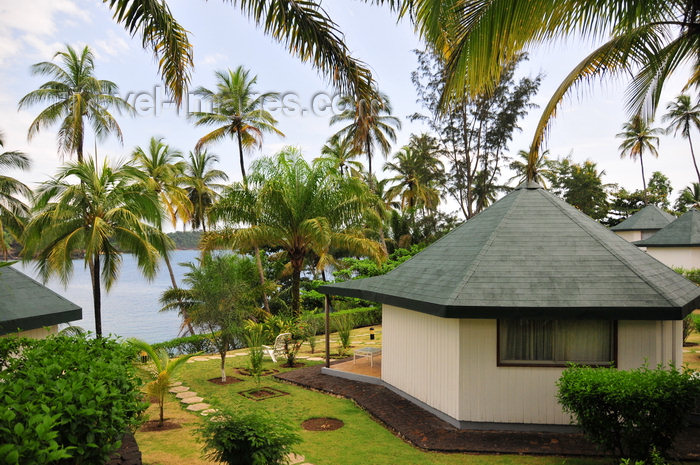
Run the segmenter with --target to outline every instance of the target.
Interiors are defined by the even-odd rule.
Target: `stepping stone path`
[[[171,382],[170,387],[174,387],[181,386],[182,384],[182,382],[180,381],[176,382],[172,383]]]
[[[169,390],[170,393],[178,393],[182,392],[189,391],[190,388],[186,386],[179,385],[174,387]]]
[[[207,416],[213,413],[216,413],[217,411],[216,409],[210,408],[209,409],[203,410],[199,413],[203,416]]]
[[[193,396],[188,397],[184,398],[181,398],[180,401],[185,404],[194,404],[203,402],[204,399],[195,395]]]
[[[188,404],[187,410],[197,412],[206,410],[210,408],[211,407],[208,403],[197,403],[189,405]]]
[[[197,395],[196,392],[192,391],[186,391],[178,393],[177,392],[176,397],[179,399],[184,399],[189,397],[193,397]]]

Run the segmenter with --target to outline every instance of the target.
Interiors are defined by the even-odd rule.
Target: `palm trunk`
[[[175,277],[173,269],[167,252],[163,256],[164,260],[170,276],[171,282],[173,289],[178,289],[177,283]],[[184,322],[187,327],[188,331],[190,335],[194,335],[195,333],[191,323],[187,314],[183,313]]]
[[[641,169],[643,184],[643,194],[645,206],[647,203],[647,191],[643,161],[643,156],[641,152],[640,153],[640,161]]]
[[[700,170],[698,170],[698,167],[694,153],[692,142],[690,135],[688,137],[691,153],[692,158],[697,177],[698,177],[698,183],[700,183]]]
[[[248,186],[247,185],[247,179],[244,164],[243,152],[242,145],[242,141],[240,133],[240,131],[237,131],[237,137],[239,149],[239,160],[241,171],[243,181],[244,185]]]
[[[94,308],[95,328],[96,335],[98,338],[102,337],[101,312],[101,300],[100,277],[100,260],[99,255],[96,255],[92,263],[91,269],[92,275],[93,303]]]
[[[80,138],[79,137],[78,145],[76,149],[78,162],[81,163],[83,162],[83,139],[82,134]]]
[[[268,315],[271,315],[271,311],[269,306],[269,302],[264,288],[265,280],[264,271],[260,254],[259,248],[254,246],[254,252],[256,259],[256,263],[258,271],[260,283],[263,289],[262,296],[264,308]]]
[[[366,140],[366,150],[368,161],[368,167],[369,179],[370,187],[373,187],[372,168],[372,162],[371,145],[369,137]]]
[[[298,316],[300,313],[300,281],[301,269],[303,265],[303,258],[299,259],[295,259],[293,258],[291,262],[293,267],[292,284],[292,310],[294,315]]]
[[[159,422],[159,426],[163,426],[164,420],[164,409],[165,393],[161,393],[163,394],[160,394],[159,409],[160,416],[159,417],[160,421]]]

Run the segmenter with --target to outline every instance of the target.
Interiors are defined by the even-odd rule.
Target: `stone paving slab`
[[[287,454],[287,458],[290,464],[294,465],[305,461],[305,457],[303,455],[299,455],[294,453]]]
[[[180,385],[181,386],[177,386],[170,389],[169,390],[170,393],[178,393],[182,392],[189,391],[190,388],[189,387]]]
[[[180,400],[182,403],[189,404],[201,403],[204,399],[202,397],[196,396],[192,396],[194,397],[190,397],[184,398]]]
[[[182,399],[191,397],[195,397],[197,395],[196,392],[192,391],[182,391],[184,392],[177,393],[176,396],[178,399]]]
[[[187,410],[196,412],[206,410],[210,408],[210,405],[206,403],[196,403],[187,406]]]
[[[170,387],[175,387],[183,385],[181,381],[176,381],[178,382],[174,382],[170,384]]]
[[[217,410],[212,408],[204,410],[203,410],[199,413],[204,416],[208,416],[209,415],[217,412]]]

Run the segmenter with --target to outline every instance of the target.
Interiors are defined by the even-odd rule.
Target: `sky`
[[[137,117],[115,114],[125,137],[123,146],[113,136],[97,143],[98,157],[126,158],[136,145],[145,146],[151,136],[163,137],[167,143],[187,153],[206,130],[195,127],[186,117],[187,109],[196,110],[202,101],[191,95],[189,106],[178,111],[168,101],[153,55],[112,20],[108,7],[99,0],[51,0],[3,1],[0,5],[0,129],[4,134],[5,150],[21,150],[30,155],[35,165],[29,173],[13,173],[32,186],[55,173],[62,160],[56,149],[56,128],[44,130],[28,142],[27,129],[42,107],[16,108],[20,98],[47,80],[30,74],[30,65],[49,59],[66,44],[92,47],[96,57],[96,77],[117,82],[121,95],[137,108]],[[202,0],[169,0],[175,18],[191,33],[195,65],[191,88],[215,86],[214,72],[243,65],[258,76],[258,90],[283,94],[290,109],[273,112],[285,137],[266,135],[262,148],[247,154],[247,163],[262,155],[271,155],[287,144],[299,147],[309,160],[318,156],[324,143],[336,130],[328,124],[334,109],[323,105],[338,99],[335,90],[308,64],[303,64],[252,24],[228,3]],[[408,141],[411,134],[426,131],[421,124],[408,122],[407,115],[421,110],[409,75],[417,65],[414,49],[423,48],[409,21],[398,22],[390,11],[355,0],[323,1],[323,5],[340,27],[351,52],[370,66],[381,90],[389,96],[396,116],[404,123],[392,154]],[[575,161],[593,160],[604,173],[604,183],[615,183],[631,190],[642,188],[639,164],[619,157],[617,134],[627,117],[624,108],[625,82],[606,82],[585,87],[563,105],[553,125],[547,146],[553,156],[571,155]],[[543,82],[533,101],[542,108],[561,80],[596,45],[575,39],[530,50],[530,60],[519,67],[519,76],[544,74]],[[647,176],[658,169],[669,177],[674,188],[673,199],[683,187],[696,180],[687,141],[679,137],[662,136],[657,159],[644,159]],[[240,179],[235,142],[227,140],[209,148],[221,158],[220,167],[234,180]],[[515,134],[508,151],[511,155],[528,147],[541,110],[534,108],[520,123],[521,131]],[[681,92],[684,75],[678,75],[669,83],[661,100],[663,106]],[[90,132],[85,139],[86,152],[94,154],[95,138]],[[444,208],[451,212],[457,208],[449,203]],[[384,160],[375,160],[373,166],[380,167]],[[507,170],[501,180],[510,178]]]

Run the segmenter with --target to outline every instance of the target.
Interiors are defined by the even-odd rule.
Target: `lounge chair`
[[[291,339],[291,333],[280,333],[276,338],[272,347],[264,345],[262,345],[263,350],[265,354],[269,355],[274,363],[277,363],[277,356],[282,356],[285,354],[286,344],[289,339]]]

